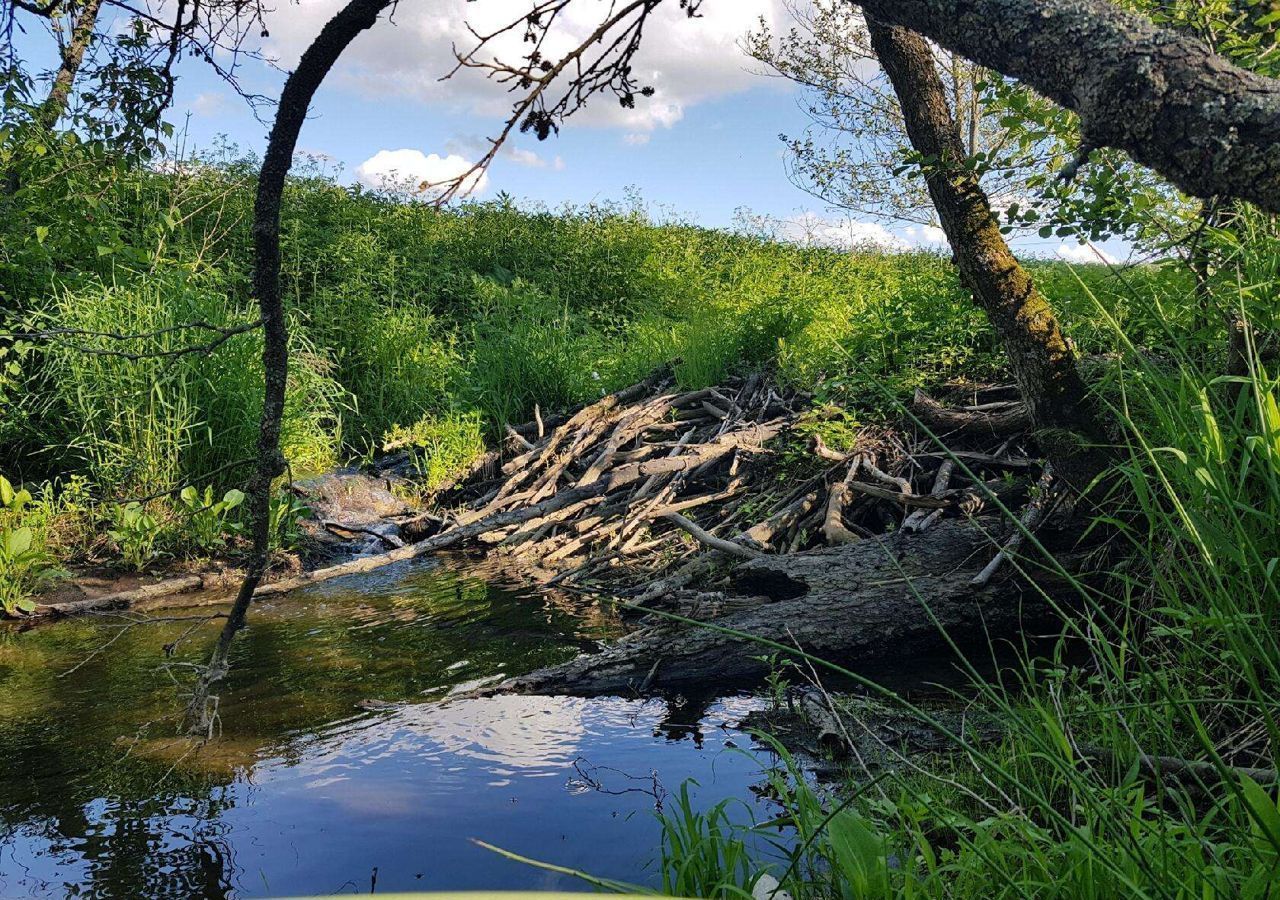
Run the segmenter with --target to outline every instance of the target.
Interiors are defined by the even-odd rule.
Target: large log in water
[[[946,521],[923,533],[904,533],[802,553],[762,557],[743,564],[731,576],[735,594],[760,597],[762,601],[712,620],[715,626],[801,648],[821,658],[857,667],[888,662],[909,666],[913,655],[932,653],[947,646],[943,633],[962,644],[1012,637],[1054,622],[1053,604],[1073,605],[1076,593],[1067,580],[1027,560],[1023,566],[1036,571],[1032,583],[1009,567],[981,589],[969,583],[991,558],[1011,528],[996,517],[973,520]],[[634,633],[602,651],[503,682],[487,692],[582,695],[632,694],[653,689],[686,689],[744,682],[762,677],[769,667],[758,657],[771,651],[745,638],[714,629],[670,624]],[[1070,568],[1078,557],[1067,552],[1057,557]]]

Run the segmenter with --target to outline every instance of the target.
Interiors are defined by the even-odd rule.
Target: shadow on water
[[[598,606],[567,598],[507,591],[451,568],[420,565],[299,593],[258,607],[236,645],[232,675],[221,691],[221,737],[200,749],[175,737],[184,663],[200,662],[221,623],[192,621],[203,612],[166,611],[176,620],[136,627],[114,614],[0,634],[0,896],[239,896],[370,892],[402,890],[582,887],[570,880],[502,859],[470,843],[477,837],[525,855],[623,880],[654,884],[658,824],[653,813],[664,792],[693,777],[708,805],[730,795],[749,801],[765,760],[729,748],[749,743],[731,730],[753,702],[742,698],[652,701],[511,697],[437,703],[453,686],[555,663],[617,632],[614,620]]]

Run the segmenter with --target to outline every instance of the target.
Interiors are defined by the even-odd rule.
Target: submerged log
[[[712,621],[713,628],[667,624],[634,633],[597,653],[580,656],[568,663],[517,677],[487,689],[487,693],[565,694],[587,696],[637,693],[641,684],[654,689],[685,689],[754,681],[768,672],[762,657],[770,649],[726,629],[804,649],[822,659],[857,667],[892,660],[899,664],[915,655],[946,649],[946,637],[961,643],[997,640],[1039,628],[1054,621],[1053,602],[1069,605],[1077,594],[1067,581],[1048,571],[1037,572],[1034,586],[1007,569],[980,589],[969,584],[1010,530],[1008,524],[995,516],[977,520],[945,520],[924,533],[905,533],[789,555],[759,557],[738,567],[731,577],[735,594],[765,596],[769,602],[734,611]],[[1059,557],[1069,572],[1082,556],[1070,551]]]

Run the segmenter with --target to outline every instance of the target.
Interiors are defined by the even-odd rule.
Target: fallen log
[[[783,556],[764,556],[737,567],[731,581],[735,594],[765,596],[770,602],[734,611],[712,621],[710,625],[804,649],[822,659],[857,666],[892,660],[899,664],[917,654],[933,653],[947,646],[940,628],[955,642],[981,641],[1044,626],[1054,618],[1045,596],[1066,604],[1077,595],[1067,580],[1042,573],[1033,587],[1014,574],[998,574],[983,590],[969,584],[1010,526],[995,516],[975,521],[945,520],[924,533],[906,533]],[[486,693],[564,694],[586,696],[636,693],[642,682],[655,689],[687,689],[757,680],[769,671],[763,656],[767,649],[743,636],[711,628],[666,624],[633,634],[597,653],[581,656],[565,664],[520,676],[486,689]],[[1084,556],[1070,551],[1058,557],[1069,571]]]
[[[1032,426],[1029,410],[1025,403],[1014,401],[998,404],[987,404],[981,409],[953,409],[944,406],[918,389],[914,396],[912,410],[919,419],[935,433],[941,435],[958,435],[982,437],[1002,437],[1016,434],[1030,430]]]

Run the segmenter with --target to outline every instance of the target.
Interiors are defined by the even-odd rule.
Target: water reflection
[[[725,748],[742,701],[586,701],[563,698],[502,698],[434,703],[454,685],[501,672],[514,673],[569,657],[612,632],[608,613],[567,597],[530,597],[498,589],[450,569],[418,566],[300,594],[257,609],[236,647],[232,677],[223,688],[221,739],[200,748],[173,736],[182,697],[163,665],[201,659],[219,624],[204,625],[167,658],[165,648],[192,626],[188,621],[119,630],[111,619],[73,621],[0,637],[0,749],[7,764],[0,777],[0,896],[238,896],[369,891],[376,868],[378,890],[576,887],[561,878],[497,858],[469,842],[474,836],[525,854],[624,880],[652,881],[645,867],[657,842],[653,781],[672,789],[694,776],[710,802],[731,794],[746,797],[760,770],[757,760]],[[371,713],[356,708],[364,700],[410,703]],[[114,637],[107,652],[90,655]]]

